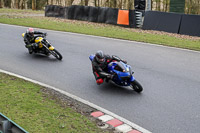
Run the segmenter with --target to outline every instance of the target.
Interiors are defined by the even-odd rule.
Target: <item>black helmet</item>
[[[100,63],[104,63],[105,61],[105,56],[103,52],[103,51],[100,50],[96,52],[95,56],[96,60]]]
[[[28,35],[33,36],[34,34],[34,29],[32,28],[28,28],[26,32],[27,32]]]

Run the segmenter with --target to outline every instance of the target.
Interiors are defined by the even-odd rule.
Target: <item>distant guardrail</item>
[[[152,30],[163,31],[173,33],[188,35],[193,36],[200,36],[200,15],[191,15],[176,13],[172,13],[153,11],[146,11],[145,14],[144,21],[142,29],[145,30]]]
[[[48,17],[58,17],[68,19],[80,20],[93,22],[110,24],[128,26],[132,28],[136,28],[141,27],[142,15],[143,13],[137,10],[122,10],[117,8],[99,7],[85,6],[73,5],[68,7],[64,7],[55,5],[47,5],[45,8],[45,16]]]
[[[68,19],[80,20],[93,22],[110,24],[117,25],[127,26],[131,28],[141,28],[144,30],[152,30],[163,31],[172,33],[183,34],[193,36],[200,36],[200,23],[199,25],[200,19],[200,15],[189,15],[177,13],[162,12],[156,11],[133,10],[123,10],[116,8],[99,7],[85,6],[73,5],[68,7],[64,7],[55,5],[47,5],[45,8],[45,16],[48,17],[58,17]],[[143,20],[144,17],[144,22]]]
[[[0,114],[0,133],[28,133],[28,132],[14,122],[1,113]]]

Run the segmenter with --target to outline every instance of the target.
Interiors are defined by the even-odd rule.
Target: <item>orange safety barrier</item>
[[[129,25],[129,10],[119,10],[118,13],[118,17],[117,24],[124,25]]]

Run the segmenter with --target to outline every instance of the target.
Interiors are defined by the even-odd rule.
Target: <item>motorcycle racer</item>
[[[93,73],[95,77],[96,81],[97,84],[99,85],[103,83],[103,82],[105,78],[107,83],[108,81],[109,80],[113,78],[113,75],[112,75],[108,73],[107,72],[107,68],[109,67],[107,67],[110,62],[114,60],[119,61],[123,61],[124,63],[128,63],[124,60],[123,60],[116,58],[111,57],[108,55],[106,55],[102,52],[104,51],[98,50],[100,51],[97,51],[94,58],[92,62]]]
[[[38,48],[38,44],[36,43],[35,42],[35,38],[34,34],[43,34],[45,36],[48,34],[46,33],[41,32],[37,31],[33,31],[35,30],[32,28],[28,28],[24,36],[24,41],[26,45],[25,44],[26,49],[27,47],[29,51],[29,54],[32,54],[33,50],[37,48]]]

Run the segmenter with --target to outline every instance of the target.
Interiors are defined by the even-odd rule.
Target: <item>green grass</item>
[[[35,11],[28,9],[26,10],[16,9],[2,8],[0,9],[0,13],[29,13],[40,14],[45,12],[43,11]]]
[[[87,117],[75,112],[75,111],[68,107],[64,107],[59,104],[54,100],[48,97],[46,94],[42,93],[41,89],[42,87],[38,85],[32,83],[15,77],[0,73],[0,112],[12,120],[27,131],[31,133],[57,133],[55,132],[64,133],[98,133],[102,132],[96,125],[95,123],[90,121]]]
[[[35,17],[15,16],[1,15],[0,18],[0,23],[3,23],[17,25],[21,25],[31,27],[35,27],[60,31],[72,32],[91,35],[101,36],[113,38],[117,38],[127,40],[128,40],[151,43],[156,44],[169,46],[182,48],[200,51],[200,39],[193,40],[191,39],[184,39],[171,36],[165,34],[165,35],[154,34],[138,32],[135,32],[129,28],[123,28],[118,26],[108,25],[104,24],[90,23],[83,21],[69,21],[71,20],[53,18],[45,17]],[[34,11],[33,13],[37,12],[38,11]],[[0,13],[2,9],[0,9]],[[24,10],[20,10],[20,12],[22,11]]]

